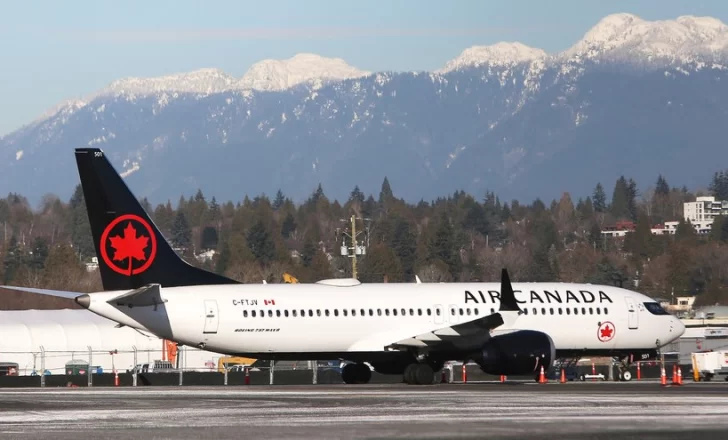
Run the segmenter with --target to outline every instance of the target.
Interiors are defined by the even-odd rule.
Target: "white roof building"
[[[133,368],[135,360],[135,350],[137,364],[163,359],[163,340],[128,327],[116,328],[116,323],[86,310],[64,309],[62,310],[40,310],[0,311],[0,362],[13,362],[18,364],[20,375],[28,375],[34,372],[48,371],[53,375],[65,374],[65,364],[72,360],[90,362],[90,366],[99,366],[106,372],[112,372],[112,366],[122,372]],[[177,354],[180,359],[180,368],[187,370],[209,371],[214,370],[221,355],[189,347],[181,347]],[[115,349],[118,354],[110,355]]]

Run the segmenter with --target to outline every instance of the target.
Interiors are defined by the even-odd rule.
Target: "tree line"
[[[222,203],[198,190],[195,195],[153,206],[144,198],[141,203],[176,250],[190,263],[246,283],[281,282],[286,271],[304,282],[351,276],[351,260],[341,255],[340,246],[352,246],[347,234],[352,214],[358,217],[359,241],[367,245],[366,255],[359,258],[358,275],[362,282],[413,282],[416,274],[424,282],[497,281],[502,267],[508,268],[513,281],[553,281],[598,283],[623,286],[659,298],[698,294],[697,304],[728,303],[728,222],[718,217],[710,234],[698,236],[690,224],[682,221],[683,203],[705,194],[671,186],[659,175],[654,185],[640,193],[634,180],[621,175],[610,192],[599,182],[588,197],[573,201],[568,192],[547,204],[539,198],[527,205],[515,200],[503,201],[491,191],[479,198],[461,191],[434,200],[409,203],[397,197],[386,177],[378,195],[366,195],[356,186],[346,201],[329,200],[320,184],[305,201],[297,205],[279,190],[272,198],[262,195]],[[21,194],[12,193],[0,201],[0,276],[4,284],[79,291],[101,290],[99,271],[88,271],[85,265],[95,254],[80,184],[67,202],[48,194],[35,210]],[[623,238],[606,238],[600,231],[620,221],[634,221],[637,229]],[[728,170],[715,174],[707,189],[717,197],[728,199]],[[652,227],[670,220],[680,220],[676,235],[652,235]],[[35,300],[24,297],[22,306],[33,306]]]

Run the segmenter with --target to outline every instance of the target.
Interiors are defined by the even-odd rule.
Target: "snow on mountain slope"
[[[444,67],[436,71],[436,73],[445,73],[469,67],[478,67],[483,65],[505,67],[534,61],[546,58],[547,53],[541,49],[533,48],[517,42],[501,42],[487,46],[474,46],[464,50],[458,57],[447,62]]]
[[[647,21],[631,14],[613,14],[604,18],[586,33],[584,37],[570,48],[558,55],[559,58],[574,61],[579,60],[609,58],[624,61],[629,61],[636,56],[646,61],[666,60],[673,62],[691,62],[703,57],[723,57],[728,46],[728,26],[716,19],[709,17],[681,16],[674,20]]]
[[[309,53],[300,53],[291,58],[283,60],[264,60],[254,64],[237,84],[237,88],[244,89],[271,91],[284,90],[306,82],[313,82],[319,86],[324,81],[352,79],[367,76],[370,72],[363,71],[349,65],[342,58],[328,58]]]
[[[94,98],[100,96],[119,96],[123,95],[132,96],[138,95],[142,96],[157,93],[174,93],[174,92],[199,94],[206,95],[223,92],[231,89],[235,82],[234,78],[221,70],[212,68],[205,68],[186,73],[181,73],[151,78],[140,78],[134,77],[121,79],[113,82],[93,96]]]

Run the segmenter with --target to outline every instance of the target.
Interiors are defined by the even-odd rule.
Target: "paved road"
[[[728,428],[728,384],[687,383],[681,387],[662,388],[658,383],[632,383],[508,384],[457,384],[422,387],[401,385],[327,386],[279,386],[180,388],[174,387],[145,388],[51,389],[24,389],[0,390],[0,438],[76,440],[80,438],[120,439],[279,438],[314,439],[379,438],[512,438],[606,439],[623,438],[656,439],[687,438],[706,434],[721,439]]]

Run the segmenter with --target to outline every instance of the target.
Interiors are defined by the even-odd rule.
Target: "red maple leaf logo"
[[[124,237],[118,235],[110,238],[111,247],[115,250],[113,260],[118,261],[122,261],[128,258],[129,262],[128,274],[132,275],[132,269],[133,259],[140,261],[146,260],[146,256],[144,250],[148,245],[149,237],[143,235],[137,237],[137,231],[132,225],[130,221],[123,231]]]
[[[601,338],[606,339],[610,338],[613,332],[613,329],[608,326],[610,325],[608,325],[604,328],[600,330],[600,334]]]

